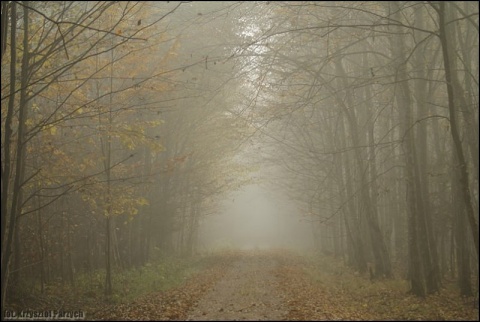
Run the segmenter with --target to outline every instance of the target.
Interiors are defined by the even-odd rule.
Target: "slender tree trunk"
[[[105,295],[108,296],[112,295],[112,282],[111,269],[112,251],[111,247],[112,241],[111,233],[112,225],[112,204],[111,181],[111,139],[112,139],[110,134],[111,130],[112,120],[111,103],[110,108],[108,128],[108,132],[106,136],[106,141],[104,145],[106,178],[107,182],[106,201],[105,236],[106,236],[105,245],[106,274],[105,287]]]
[[[11,4],[7,1],[3,1],[1,4],[1,48],[0,46],[1,54],[1,59],[3,62],[3,56],[5,52],[7,47],[8,29],[9,15],[10,13],[9,8]]]
[[[354,185],[353,180],[353,175],[351,172],[351,166],[349,160],[349,152],[335,155],[338,162],[336,162],[338,175],[341,183],[340,191],[344,192],[344,197],[342,201],[346,203],[347,207],[344,211],[344,219],[347,235],[347,241],[350,251],[349,262],[354,265],[352,266],[362,274],[366,272],[367,268],[367,264],[364,246],[361,236],[359,221],[356,214],[357,212],[354,203],[354,194],[353,189]],[[338,132],[339,148],[346,148],[346,132],[344,122],[344,118],[340,116],[337,121],[338,127]]]
[[[422,252],[426,262],[425,267],[426,286],[428,293],[433,293],[439,290],[441,280],[440,276],[437,245],[433,231],[433,226],[431,216],[431,209],[429,195],[428,178],[427,173],[428,165],[427,150],[428,152],[427,137],[427,128],[429,123],[426,121],[418,123],[415,127],[414,136],[417,159],[417,170],[416,177],[418,187],[417,192],[421,198],[419,198],[421,210],[419,213],[419,221],[422,238]],[[424,58],[426,55],[423,44],[419,44],[417,49],[414,54],[413,61],[415,65],[416,77],[414,89],[414,93],[417,110],[416,119],[421,120],[429,115],[426,94],[427,96],[426,69],[428,65]],[[419,9],[415,11],[415,20],[416,26],[422,29],[424,28],[423,17],[423,11]],[[421,39],[420,33],[417,38]]]
[[[13,252],[13,268],[11,274],[10,280],[11,285],[15,286],[19,285],[21,279],[20,275],[21,271],[21,260],[22,262],[21,253],[21,247],[20,240],[21,228],[20,230],[21,224],[21,219],[19,216],[16,221],[15,229],[14,233]],[[21,210],[20,206],[16,213],[20,213]]]
[[[471,278],[470,255],[470,248],[468,245],[468,235],[464,233],[467,225],[466,220],[466,215],[461,215],[465,212],[465,208],[463,204],[455,206],[455,212],[461,214],[459,215],[455,216],[454,220],[456,221],[454,226],[455,228],[453,232],[455,236],[456,261],[458,274],[458,284],[460,291],[463,296],[469,296],[473,295]],[[452,175],[452,191],[453,189],[452,198],[452,205],[454,205],[456,200],[461,197],[461,188],[457,180],[457,173],[453,172]]]
[[[44,293],[45,281],[45,262],[44,264],[45,252],[43,234],[44,234],[42,222],[42,215],[40,207],[40,197],[36,196],[37,202],[37,228],[38,228],[37,232],[39,240],[39,245],[40,261],[38,267],[39,267],[40,275],[40,287],[42,295]]]
[[[107,297],[112,295],[113,291],[112,282],[112,223],[113,219],[112,208],[112,184],[111,180],[112,150],[112,134],[113,115],[112,111],[113,107],[113,82],[114,60],[114,52],[111,48],[110,53],[110,89],[108,111],[108,121],[106,137],[103,145],[103,153],[105,158],[104,167],[106,175],[107,190],[106,193],[106,217],[105,228],[106,240],[105,249],[106,271],[105,290],[105,294]],[[113,38],[112,36],[111,46],[113,49]]]
[[[105,221],[105,231],[106,235],[105,256],[106,273],[105,286],[105,294],[107,297],[112,295],[112,288],[111,265],[111,241],[110,243],[111,237],[111,219],[110,215],[107,215]]]
[[[475,70],[472,66],[473,56],[478,54],[478,32],[473,28],[468,28],[464,31],[453,24],[449,24],[449,30],[454,29],[450,34],[450,43],[458,41],[459,47],[458,53],[462,56],[462,63],[463,67],[466,71],[464,74],[464,86],[461,85],[458,78],[454,78],[454,88],[456,95],[460,100],[459,103],[462,107],[462,119],[464,138],[469,151],[470,161],[473,166],[473,175],[471,178],[474,180],[473,185],[478,187],[479,169],[479,124],[478,103],[477,99],[479,90],[477,81],[471,76],[475,74]],[[472,55],[471,45],[477,43],[477,52],[473,51]],[[452,62],[452,70],[458,70],[454,59]],[[476,218],[478,218],[478,203],[476,209]],[[456,19],[456,16],[452,16],[451,19]],[[465,3],[466,8],[469,3]]]
[[[419,296],[425,296],[426,291],[424,284],[424,266],[420,257],[421,241],[422,232],[418,229],[420,225],[419,221],[420,203],[420,193],[418,190],[418,180],[414,177],[417,172],[414,168],[417,164],[415,152],[413,133],[409,127],[411,123],[410,99],[409,94],[408,84],[404,84],[402,93],[396,93],[397,103],[400,113],[401,134],[404,134],[403,147],[404,149],[406,168],[407,202],[408,216],[408,225],[409,237],[408,241],[410,262],[409,273],[413,293]],[[405,76],[407,74],[400,72],[397,74]],[[401,66],[398,68],[406,68]]]
[[[68,277],[70,285],[72,289],[75,289],[75,278],[74,274],[75,270],[73,262],[72,250],[71,239],[71,223],[70,218],[66,218],[67,222],[67,232],[66,230],[67,238],[67,250],[68,248],[67,258],[68,264],[67,262],[68,273]]]

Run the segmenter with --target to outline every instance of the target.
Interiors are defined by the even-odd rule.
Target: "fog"
[[[201,221],[199,233],[199,243],[200,249],[212,250],[219,249],[279,249],[312,250],[313,244],[310,224],[302,221],[301,213],[294,204],[283,196],[272,194],[267,188],[260,185],[249,185],[238,191],[231,193],[220,206],[221,213],[209,216]]]

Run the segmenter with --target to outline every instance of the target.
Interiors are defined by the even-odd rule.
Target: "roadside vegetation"
[[[415,296],[409,292],[409,284],[404,276],[396,276],[391,279],[378,278],[372,280],[369,274],[361,275],[345,265],[342,260],[323,255],[319,256],[303,257],[290,255],[282,257],[282,264],[277,273],[282,282],[284,292],[288,292],[288,299],[289,313],[286,320],[434,320],[438,321],[447,320],[478,320],[479,309],[478,302],[478,295],[470,297],[461,297],[458,288],[453,281],[444,280],[442,287],[439,292],[422,298]]]

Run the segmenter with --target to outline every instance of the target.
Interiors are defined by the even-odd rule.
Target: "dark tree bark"
[[[469,296],[473,295],[473,292],[471,278],[470,255],[469,239],[467,234],[465,234],[465,230],[467,227],[464,205],[461,204],[456,206],[460,208],[454,211],[459,214],[454,217],[455,220],[453,233],[455,237],[455,250],[458,278],[457,282],[461,293],[464,296]],[[456,204],[455,200],[461,199],[461,194],[462,194],[460,185],[457,179],[458,174],[455,171],[451,173],[452,179],[452,205]],[[452,164],[457,164],[456,160]],[[453,159],[457,159],[454,155]]]
[[[9,9],[11,5],[8,1],[3,1],[1,4],[1,46],[0,48],[1,52],[0,59],[3,60],[3,57],[7,47],[8,31],[9,13],[10,13]]]

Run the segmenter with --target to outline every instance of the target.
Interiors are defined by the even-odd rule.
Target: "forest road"
[[[197,304],[187,315],[187,320],[225,320],[237,321],[246,320],[280,320],[284,319],[288,311],[279,288],[275,272],[278,264],[273,256],[263,256],[259,254],[252,254],[243,256],[232,264],[232,268],[226,273],[224,277],[217,282],[211,290],[207,291]]]

